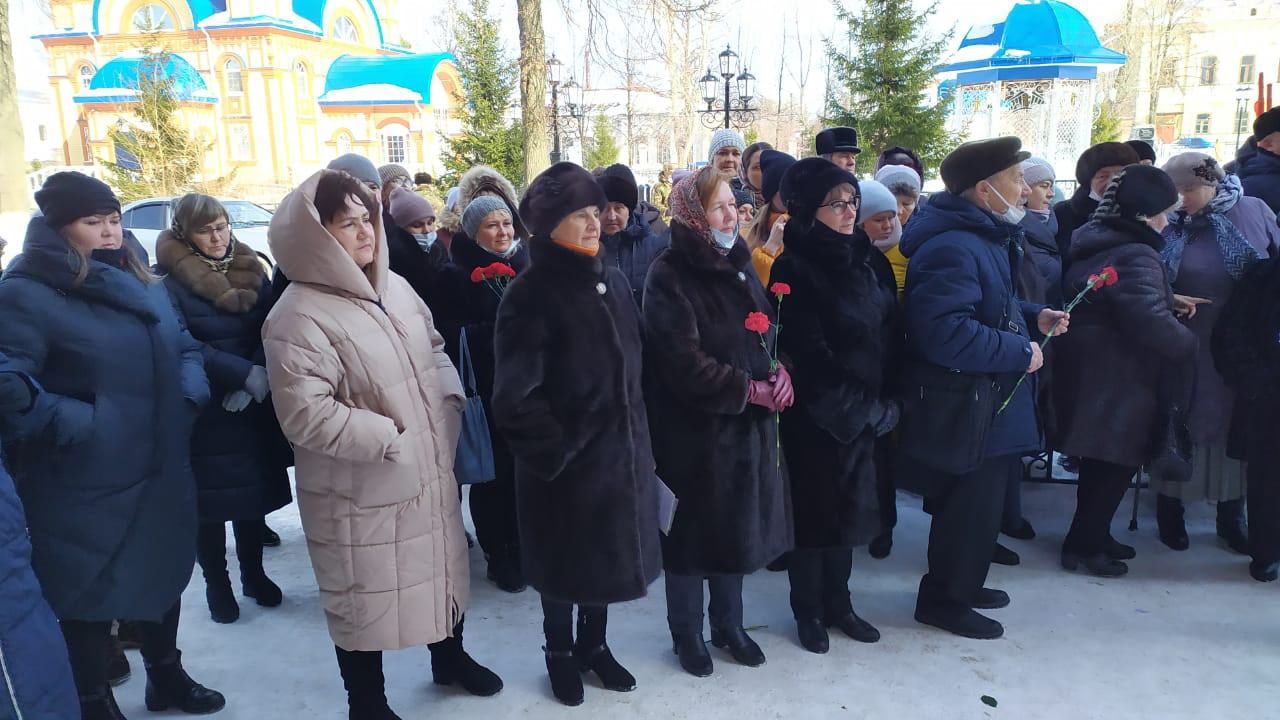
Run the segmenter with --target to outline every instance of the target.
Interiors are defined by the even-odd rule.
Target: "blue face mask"
[[[437,239],[437,231],[433,231],[429,233],[420,233],[414,234],[414,238],[422,250],[425,251],[429,251]]]
[[[721,248],[726,250],[730,249],[736,244],[738,235],[736,225],[734,230],[728,232],[724,232],[714,229],[711,230],[714,243]]]

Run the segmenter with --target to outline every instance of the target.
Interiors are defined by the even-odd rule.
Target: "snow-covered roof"
[[[325,93],[317,100],[322,104],[388,104],[423,103],[422,96],[417,92],[394,85],[383,83],[378,83],[335,90]]]
[[[164,68],[147,68],[148,61],[141,51],[130,51],[110,60],[96,71],[87,89],[74,96],[74,101],[78,103],[107,102],[127,102],[136,99],[141,77],[144,72],[162,75],[171,81],[174,93],[181,100],[191,102],[216,103],[219,99],[210,92],[204,80],[199,73],[188,61],[178,54],[170,54]]]
[[[364,56],[342,55],[333,62],[326,73],[324,93],[318,100],[322,104],[363,102],[374,104],[380,101],[432,103],[432,85],[440,64],[453,61],[453,56],[447,53],[432,53],[397,56]]]
[[[1058,0],[1029,0],[1015,5],[1002,22],[975,25],[968,31],[956,50],[943,65],[936,68],[938,72],[953,72],[994,68],[1025,68],[1039,66],[1055,66],[1096,67],[1102,65],[1121,65],[1127,60],[1125,55],[1102,46],[1091,24],[1076,8]]]

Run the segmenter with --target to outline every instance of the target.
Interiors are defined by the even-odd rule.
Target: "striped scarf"
[[[1206,207],[1193,216],[1180,211],[1165,231],[1166,243],[1161,255],[1172,282],[1177,279],[1186,246],[1193,232],[1206,227],[1211,228],[1222,255],[1229,276],[1237,282],[1253,264],[1263,259],[1263,255],[1251,245],[1225,214],[1239,202],[1244,193],[1238,176],[1228,175],[1218,186],[1215,196]]]

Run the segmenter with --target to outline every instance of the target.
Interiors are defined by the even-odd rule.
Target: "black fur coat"
[[[657,483],[642,388],[642,347],[639,315],[627,281],[616,268],[605,268],[599,259],[578,255],[543,238],[531,240],[532,265],[508,286],[498,312],[495,335],[494,424],[501,430],[515,457],[517,508],[523,567],[528,583],[548,598],[580,604],[604,604],[641,598],[660,572]]]
[[[890,392],[889,370],[894,364],[901,336],[895,284],[886,259],[872,248],[865,235],[841,236],[819,223],[805,230],[789,222],[785,236],[786,250],[773,265],[771,281],[789,284],[792,290],[781,306],[780,350],[789,363],[796,392],[796,405],[781,416],[782,442],[790,470],[797,548],[847,547],[866,543],[879,531],[879,502],[876,495],[873,456],[878,401],[887,400]]]
[[[794,545],[785,464],[780,462],[775,414],[747,402],[748,380],[768,379],[770,362],[757,334],[746,330],[744,322],[750,312],[763,312],[774,318],[774,311],[751,266],[749,252],[741,240],[726,257],[682,224],[672,223],[671,247],[651,266],[646,287],[643,314],[646,343],[646,395],[658,473],[680,500],[673,527],[662,543],[665,570],[682,575],[751,574],[788,550]]]

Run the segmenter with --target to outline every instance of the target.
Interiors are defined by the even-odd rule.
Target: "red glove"
[[[762,380],[749,380],[747,402],[767,409],[772,412],[778,412],[779,408],[774,399],[774,390],[772,385],[768,381]]]
[[[790,407],[794,404],[795,396],[793,385],[788,371],[784,366],[779,365],[777,372],[770,378],[773,385],[773,396],[775,403],[779,410],[784,410]]]

